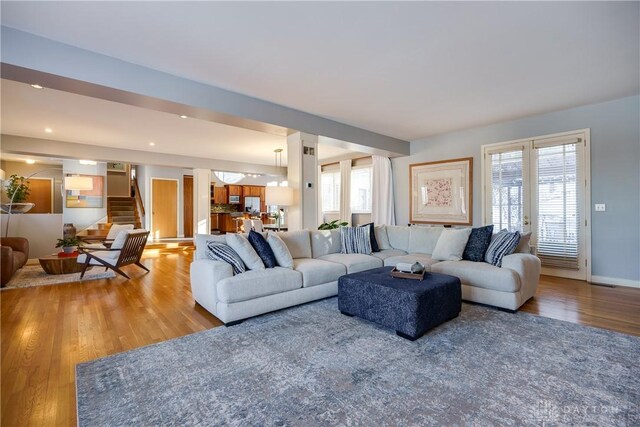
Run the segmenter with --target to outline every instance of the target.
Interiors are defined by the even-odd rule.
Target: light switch
[[[606,211],[606,205],[604,204],[595,204],[595,211],[602,211],[602,212]]]

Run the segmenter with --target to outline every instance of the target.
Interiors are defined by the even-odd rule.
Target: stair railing
[[[140,190],[138,185],[137,178],[134,178],[133,181],[134,189],[134,193],[135,199],[140,211],[140,213],[143,217],[145,214],[145,210],[143,202],[140,194]],[[141,220],[142,222],[142,218],[138,218]]]

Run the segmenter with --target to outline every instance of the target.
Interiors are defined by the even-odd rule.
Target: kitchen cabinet
[[[223,187],[214,187],[213,202],[213,203],[218,204],[226,204],[228,201],[227,192],[227,188]]]
[[[242,196],[242,186],[236,185],[228,185],[224,187],[227,189],[227,195],[230,196]]]
[[[261,212],[267,212],[266,199],[265,192],[266,194],[265,187],[259,187],[259,191],[261,203]]]
[[[213,231],[220,230],[219,221],[219,215],[221,214],[211,214],[211,230]]]
[[[236,222],[234,218],[230,213],[212,213],[211,216],[211,231],[218,231],[222,233],[236,232]]]

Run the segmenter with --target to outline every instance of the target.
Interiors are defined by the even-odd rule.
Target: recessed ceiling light
[[[88,160],[79,160],[79,163],[83,165],[96,165],[97,163],[96,161]]]
[[[50,128],[48,127],[43,130],[47,133],[51,133],[54,131]]]
[[[179,117],[183,119],[187,119],[189,117],[185,115],[180,115]]]
[[[39,89],[44,89],[44,87],[38,84],[32,84],[30,85],[32,88]]]
[[[35,160],[31,159],[27,159],[24,161],[28,164],[34,164],[36,163]]]
[[[155,146],[155,142],[149,142],[149,146]]]

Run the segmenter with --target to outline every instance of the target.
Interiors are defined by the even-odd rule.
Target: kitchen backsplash
[[[211,207],[211,212],[214,213],[220,213],[237,212],[238,210],[238,206],[240,205],[226,204],[212,204]]]

